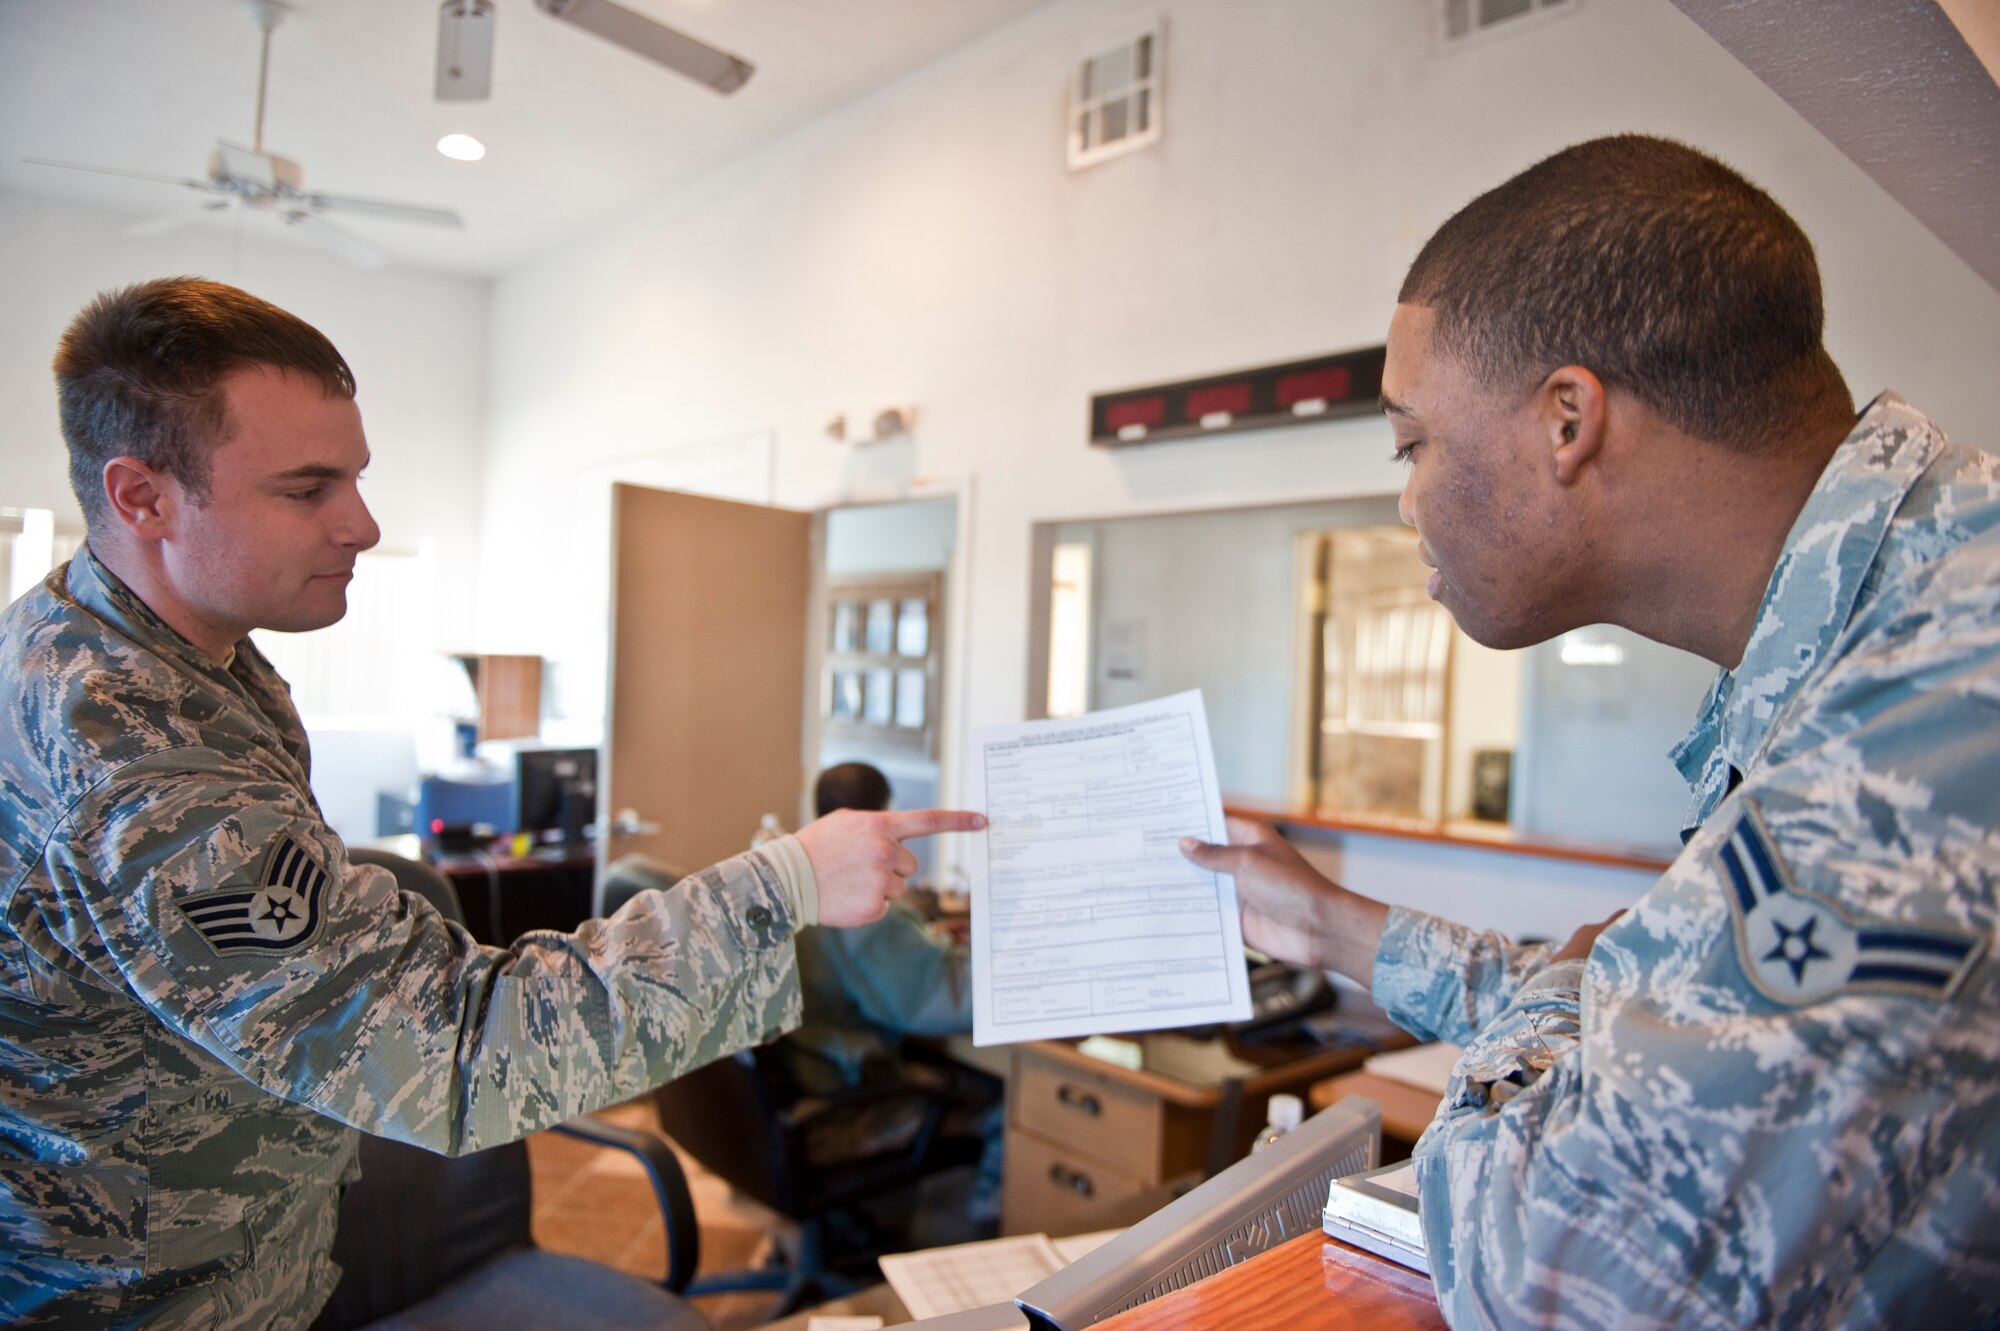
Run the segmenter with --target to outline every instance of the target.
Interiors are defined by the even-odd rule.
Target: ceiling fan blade
[[[454,210],[348,196],[314,193],[303,196],[303,202],[312,208],[361,214],[396,220],[459,228],[465,224]]]
[[[52,159],[24,156],[21,160],[26,163],[106,174],[161,183],[180,185],[209,192],[211,187],[208,181],[195,178],[170,176],[161,174]]]
[[[273,155],[218,138],[216,142],[215,155],[225,173],[232,178],[254,183],[267,189],[274,189],[280,181]]]
[[[179,210],[136,222],[124,228],[123,234],[130,237],[152,237],[178,230],[196,221],[205,213],[227,210],[233,204],[227,201],[218,201],[201,205],[191,210]]]
[[[307,234],[322,246],[354,266],[363,269],[379,269],[389,264],[389,257],[373,246],[311,212],[294,210],[280,214],[285,222]]]
[[[731,94],[747,82],[755,68],[747,62],[607,0],[535,0],[537,7],[553,17],[572,24],[639,55],[655,61],[722,94]]]
[[[439,12],[439,33],[435,79],[435,98],[441,101],[481,101],[490,96],[492,46],[494,35],[494,12],[491,0],[442,0]]]

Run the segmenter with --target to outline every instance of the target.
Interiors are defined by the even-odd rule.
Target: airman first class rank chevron
[[[309,940],[318,931],[328,876],[302,845],[289,837],[280,837],[254,885],[229,887],[191,897],[177,905],[215,952],[225,955],[244,953],[281,954]]]
[[[1774,844],[1752,811],[1744,811],[1717,854],[1730,884],[1737,944],[1742,965],[1755,986],[1769,998],[1796,1006],[1842,992],[1890,992],[1940,999],[1952,992],[1978,959],[1983,947],[1978,936],[1953,930],[1864,920],[1834,904],[1800,892],[1787,878]]]

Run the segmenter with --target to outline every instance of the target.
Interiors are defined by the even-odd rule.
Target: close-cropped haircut
[[[1774,446],[1852,406],[1845,382],[1823,346],[1824,301],[1813,246],[1794,220],[1765,192],[1721,162],[1680,143],[1648,136],[1624,135],[1591,140],[1556,153],[1472,201],[1447,221],[1423,248],[1405,278],[1398,301],[1433,311],[1433,344],[1496,389],[1527,389],[1562,365],[1579,364],[1688,434],[1745,451]]]
[[[229,426],[221,381],[230,372],[251,365],[268,365],[315,379],[328,395],[352,398],[356,387],[349,367],[327,337],[299,318],[235,287],[190,276],[146,281],[97,296],[73,320],[61,338],[54,362],[61,429],[68,449],[70,482],[93,530],[108,516],[101,475],[106,462],[128,455],[181,482],[198,500],[207,496],[209,450],[226,437]]]
[[[893,791],[887,778],[877,767],[861,762],[847,762],[827,768],[820,775],[815,786],[815,808],[818,816],[845,809],[880,811],[889,808]]]

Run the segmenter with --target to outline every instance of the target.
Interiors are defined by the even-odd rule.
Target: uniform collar
[[[1884,392],[1864,410],[1852,431],[1836,449],[1789,532],[1756,617],[1740,665],[1720,676],[1705,701],[1699,722],[1674,750],[1674,761],[1691,784],[1696,784],[1718,744],[1732,768],[1746,770],[1780,711],[1846,627],[1893,518],[1913,484],[1936,457],[1944,441],[1930,421],[1894,392]]]
[[[276,734],[282,748],[306,771],[308,761],[305,737],[285,684],[248,636],[233,645],[228,663],[218,662],[178,632],[84,546],[69,562],[67,590],[76,603],[176,670],[248,703]]]
[[[70,594],[80,605],[184,671],[234,690],[238,686],[227,664],[215,660],[172,627],[96,557],[86,543],[70,561],[67,584]],[[240,644],[231,659],[241,655]]]

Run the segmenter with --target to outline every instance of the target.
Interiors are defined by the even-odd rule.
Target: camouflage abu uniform
[[[2000,1316],[2000,984],[1992,952],[2000,858],[2000,458],[1948,444],[1926,417],[1885,394],[1837,451],[1790,532],[1739,667],[1722,675],[1676,760],[1696,792],[1686,849],[1664,876],[1581,960],[1546,965],[1549,948],[1517,948],[1413,911],[1392,911],[1375,964],[1375,996],[1407,1027],[1469,1046],[1417,1155],[1424,1224],[1442,1303],[1453,1326],[1969,1326]]]
[[[450,1153],[508,1140],[660,1082],[798,1021],[791,896],[762,851],[724,862],[671,893],[645,892],[613,920],[587,923],[575,935],[531,934],[510,950],[480,946],[377,868],[352,866],[309,795],[306,740],[283,682],[247,639],[224,668],[178,637],[86,551],[0,617],[0,691],[11,700],[0,726],[0,1323],[219,1328],[303,1326],[318,1312],[339,1274],[328,1258],[339,1183],[352,1174],[357,1127]]]

